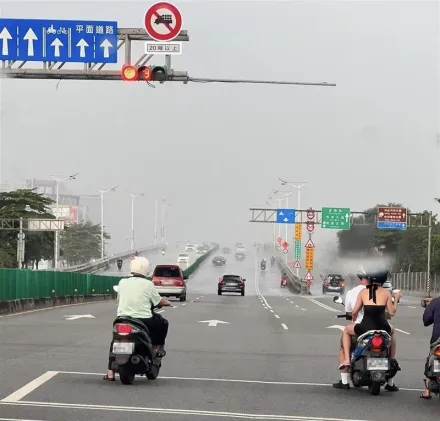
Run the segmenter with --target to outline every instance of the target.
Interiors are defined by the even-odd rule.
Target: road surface
[[[422,308],[410,299],[403,302],[394,321],[398,334],[398,358],[403,370],[395,379],[401,390],[396,393],[382,392],[380,396],[370,396],[366,389],[336,390],[329,385],[338,379],[337,355],[341,330],[329,326],[344,324],[334,316],[340,311],[329,295],[322,297],[298,297],[279,287],[280,273],[270,268],[263,276],[258,269],[258,260],[250,254],[245,262],[236,263],[230,254],[226,269],[213,267],[209,259],[190,281],[188,287],[188,303],[174,302],[175,308],[166,309],[163,314],[171,323],[162,370],[156,382],[137,377],[133,386],[123,386],[119,381],[112,383],[104,382],[101,377],[106,370],[112,322],[116,313],[115,302],[89,304],[0,318],[0,372],[2,383],[0,390],[0,420],[88,421],[92,420],[175,421],[252,419],[311,421],[371,420],[406,421],[437,419],[439,412],[438,400],[425,401],[418,398],[430,333],[421,323]],[[246,278],[246,295],[217,295],[217,279],[223,272],[234,272]],[[91,315],[95,317],[65,320],[66,315]],[[206,322],[212,320],[226,322],[211,326]]]

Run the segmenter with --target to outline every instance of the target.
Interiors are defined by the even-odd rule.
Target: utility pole
[[[284,197],[285,201],[286,201],[285,208],[288,209],[288,197],[293,193],[291,192],[285,192],[281,191],[273,190],[273,193]],[[288,226],[289,225],[285,224],[285,241],[289,240],[288,239]],[[288,253],[285,254],[285,260],[287,265],[288,259]]]
[[[68,176],[62,176],[50,175],[55,180],[56,184],[56,219],[60,219],[59,216],[59,186],[60,182],[71,180],[75,180],[78,173]],[[59,262],[60,240],[60,231],[55,231],[55,237],[54,258],[54,262],[55,270],[59,269]]]
[[[101,196],[101,259],[105,258],[104,257],[104,249],[105,245],[104,236],[104,196],[106,193],[113,192],[117,189],[117,185],[109,189],[105,190],[101,189],[97,189]]]
[[[134,229],[134,199],[137,197],[144,196],[144,193],[136,194],[131,194],[130,192],[131,202],[131,251],[134,251],[135,240]]]

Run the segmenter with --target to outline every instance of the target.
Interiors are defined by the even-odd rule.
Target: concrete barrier
[[[300,295],[311,295],[310,291],[305,282],[294,274],[292,269],[286,264],[284,255],[277,250],[276,251],[275,256],[277,265],[281,272],[285,272],[288,278],[288,287],[290,291],[296,294]]]

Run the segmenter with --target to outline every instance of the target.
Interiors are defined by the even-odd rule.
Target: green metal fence
[[[117,284],[120,278],[112,276],[103,276],[68,272],[40,271],[9,269],[0,269],[0,301],[5,301],[28,298],[39,298],[72,295],[82,295],[103,294],[112,292],[112,287]]]
[[[113,293],[113,286],[118,284],[121,277],[86,274],[71,272],[40,271],[9,269],[0,269],[0,301],[7,301],[21,299],[55,297],[78,295],[88,295]],[[217,248],[214,248],[208,253],[200,257],[189,267],[183,272],[186,276],[190,277],[194,272]]]

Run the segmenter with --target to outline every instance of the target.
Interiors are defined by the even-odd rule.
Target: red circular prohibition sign
[[[160,2],[154,4],[149,8],[145,14],[144,21],[144,25],[147,32],[152,38],[158,41],[170,41],[177,37],[181,31],[182,25],[182,16],[178,8],[172,4],[167,2]],[[165,34],[158,33],[153,27],[152,22],[153,18],[157,19],[162,16],[157,11],[161,9],[165,9],[171,13],[174,16],[175,22],[174,28],[172,28],[170,24],[166,23],[160,23],[169,29],[169,33]]]

